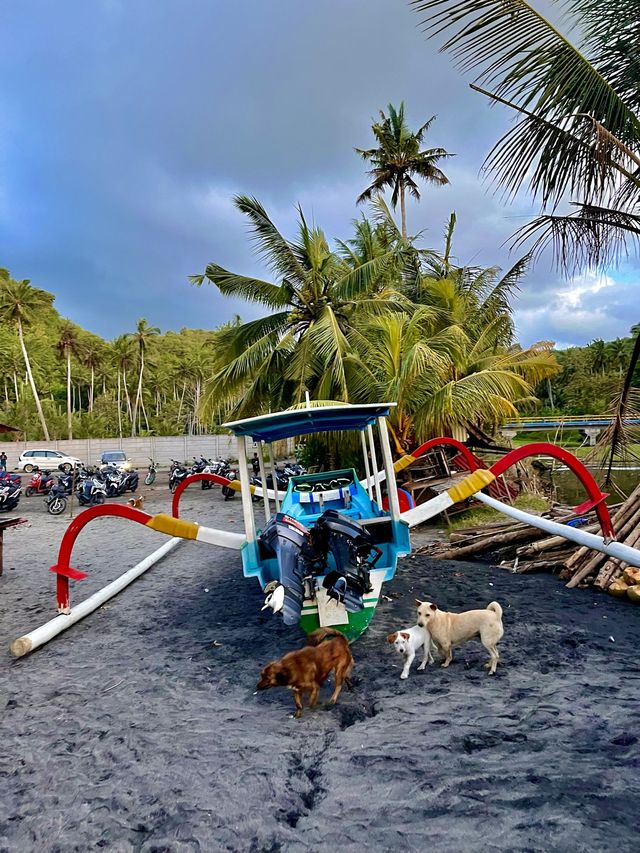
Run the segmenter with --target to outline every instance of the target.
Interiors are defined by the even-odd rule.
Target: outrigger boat
[[[110,599],[186,539],[240,551],[244,576],[258,580],[265,594],[265,607],[281,614],[286,624],[299,624],[307,633],[321,626],[335,626],[353,641],[369,624],[379,600],[382,584],[394,577],[399,558],[410,553],[409,529],[472,496],[506,515],[635,566],[640,566],[640,550],[616,541],[605,497],[584,464],[563,448],[547,443],[535,443],[512,450],[488,468],[462,443],[450,437],[433,438],[393,463],[386,418],[395,403],[356,405],[310,405],[305,407],[234,421],[224,425],[237,437],[240,481],[205,472],[186,477],[173,494],[172,514],[150,514],[130,506],[109,503],[84,510],[70,523],[62,539],[56,564],[50,570],[55,573],[58,616],[11,643],[12,654],[21,656],[41,646]],[[510,467],[528,456],[548,455],[567,465],[583,483],[589,499],[574,510],[577,515],[594,510],[600,523],[602,536],[520,510],[496,499],[484,491]],[[88,576],[70,565],[74,542],[86,524],[104,515],[121,517],[172,537],[166,544],[77,606],[71,608],[69,583]],[[272,491],[267,488],[263,446],[284,439],[317,433],[355,431],[360,432],[365,478],[360,481],[352,468],[291,477],[282,499],[278,491],[272,452]],[[445,491],[420,505],[402,510],[395,475],[434,447],[454,447],[469,473]],[[179,518],[180,496],[190,484],[205,479],[241,492],[245,535],[211,528]],[[261,488],[249,482],[246,439],[253,439],[260,465]],[[253,496],[263,497],[264,521],[260,529],[254,516]],[[373,426],[377,427],[383,467],[379,471]],[[383,484],[390,484],[383,498]]]
[[[388,511],[382,507],[381,476],[372,477],[369,456],[377,473],[376,449],[372,427],[377,426],[386,482],[394,482],[394,469],[386,419],[393,404],[339,405],[290,410],[223,424],[239,438],[239,462],[246,540],[241,549],[244,576],[257,578],[266,595],[265,606],[282,613],[285,624],[298,624],[308,633],[322,626],[334,626],[353,640],[366,629],[375,612],[383,582],[393,579],[399,558],[410,552],[409,525],[401,519],[398,495],[395,489],[390,490]],[[282,499],[274,491],[275,512],[272,516],[263,461],[262,445],[304,435],[346,431],[360,431],[366,479],[362,484],[353,468],[291,477]],[[258,448],[264,505],[265,523],[261,530],[257,530],[247,472],[246,439],[252,440]]]

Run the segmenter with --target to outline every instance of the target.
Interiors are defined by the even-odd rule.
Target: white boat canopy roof
[[[331,431],[354,430],[361,431],[374,423],[378,417],[387,417],[390,409],[397,403],[370,404],[354,405],[345,403],[341,405],[315,406],[287,410],[229,422],[222,425],[238,436],[250,436],[255,441],[271,442],[299,435]]]

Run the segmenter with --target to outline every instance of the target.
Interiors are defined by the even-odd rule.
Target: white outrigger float
[[[616,541],[604,495],[584,465],[564,449],[545,443],[530,444],[508,453],[488,469],[465,445],[449,437],[433,439],[393,463],[386,419],[394,402],[385,404],[309,406],[223,424],[237,437],[239,482],[209,473],[189,475],[173,495],[172,514],[151,515],[129,506],[107,504],[82,511],[68,526],[61,543],[57,563],[50,568],[57,576],[57,618],[13,641],[10,651],[18,657],[28,653],[74,624],[115,595],[185,539],[240,551],[244,576],[257,579],[265,594],[265,606],[282,615],[286,624],[299,624],[307,633],[326,625],[338,628],[352,641],[366,629],[375,611],[383,583],[393,578],[399,558],[410,553],[409,529],[471,496],[514,518],[640,567],[640,551]],[[512,465],[527,456],[540,454],[554,457],[568,466],[584,484],[589,499],[574,510],[578,515],[594,509],[601,525],[602,537],[519,510],[482,492]],[[122,517],[172,537],[170,541],[112,583],[77,606],[71,608],[69,582],[85,578],[87,574],[70,566],[74,542],[84,526],[95,518],[107,515]],[[315,433],[357,431],[361,437],[365,478],[361,481],[353,468],[292,477],[283,496],[278,493],[273,456],[271,452],[273,490],[269,490],[262,446],[281,440]],[[419,506],[401,510],[395,474],[437,445],[454,447],[470,473],[446,491]],[[180,496],[189,485],[205,479],[241,491],[245,535],[202,526],[179,517]],[[260,465],[261,488],[250,484],[247,457],[247,438],[254,442]],[[253,495],[263,498],[264,522],[255,520]],[[378,470],[374,426],[377,430],[383,470]]]

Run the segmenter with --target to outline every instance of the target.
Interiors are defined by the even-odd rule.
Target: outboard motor
[[[357,612],[364,608],[363,596],[372,590],[370,573],[383,552],[374,545],[364,527],[356,521],[340,514],[335,510],[327,510],[310,530],[293,518],[283,513],[274,515],[265,527],[260,539],[260,547],[278,559],[280,583],[273,581],[263,590],[267,595],[265,606],[277,612],[282,611],[285,624],[296,624],[299,620],[304,599],[314,597],[316,578],[324,576],[323,585],[329,597],[344,605],[348,612]],[[331,554],[335,568],[328,571],[328,559]]]
[[[342,515],[337,510],[326,510],[316,523],[317,532],[316,539],[317,545],[324,550],[325,561],[330,551],[336,568],[325,576],[323,583],[329,597],[343,604],[349,613],[364,609],[363,596],[372,590],[370,579],[370,573],[382,554],[382,550],[373,544],[365,528],[357,521]]]
[[[304,598],[304,564],[300,559],[300,553],[309,536],[309,532],[303,525],[284,513],[277,513],[266,525],[260,538],[263,545],[277,557],[281,583],[284,588],[284,598],[281,608],[285,625],[295,625],[299,620]],[[268,593],[265,605],[270,607],[272,601],[280,603],[281,594],[270,588],[265,589]]]

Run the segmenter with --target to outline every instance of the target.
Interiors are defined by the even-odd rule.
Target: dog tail
[[[493,601],[488,605],[486,609],[491,611],[495,613],[501,619],[503,611],[499,603]]]
[[[346,638],[343,633],[334,628],[326,627],[322,627],[310,633],[307,637],[307,645],[312,646],[318,646],[325,640],[341,638],[348,645]]]

